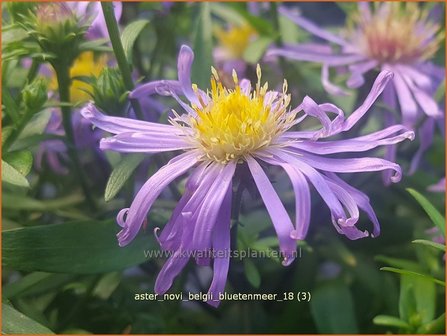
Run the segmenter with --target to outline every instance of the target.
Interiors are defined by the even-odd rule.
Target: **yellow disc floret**
[[[192,117],[186,122],[192,130],[192,135],[189,136],[190,141],[204,154],[203,159],[221,163],[226,163],[230,161],[241,161],[247,156],[270,145],[274,139],[292,126],[295,120],[295,112],[287,110],[290,100],[290,95],[286,94],[287,85],[284,81],[283,92],[267,91],[268,87],[267,83],[261,87],[260,82],[261,72],[259,65],[257,69],[258,81],[252,93],[248,87],[241,87],[235,71],[233,73],[234,89],[228,89],[223,86],[215,69],[212,69],[213,74],[211,78],[211,90],[208,94],[208,103],[202,100],[202,106],[192,106],[197,115]]]

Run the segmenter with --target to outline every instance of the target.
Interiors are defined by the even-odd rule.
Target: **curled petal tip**
[[[292,264],[292,263],[295,259],[295,257],[291,254],[287,254],[284,258],[282,262],[283,267],[284,266],[288,266]]]
[[[414,131],[409,131],[411,132],[408,132],[407,138],[411,141],[413,141],[415,139],[415,135]]]
[[[116,220],[117,220],[117,224],[122,227],[126,227],[125,216],[127,215],[129,208],[123,208],[118,214]]]
[[[390,178],[391,182],[396,183],[397,183],[401,180],[402,176],[401,172],[399,171],[398,171]]]

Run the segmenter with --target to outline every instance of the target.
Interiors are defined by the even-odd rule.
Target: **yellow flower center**
[[[192,116],[186,122],[193,131],[189,138],[193,145],[204,153],[204,159],[226,164],[230,161],[242,161],[244,157],[270,145],[275,138],[294,125],[296,112],[287,110],[290,100],[290,95],[286,94],[288,82],[284,81],[283,93],[268,91],[268,84],[260,85],[261,70],[258,64],[257,70],[258,81],[254,90],[250,92],[248,88],[241,88],[235,70],[233,73],[234,89],[225,88],[220,80],[216,70],[212,67],[211,89],[208,93],[209,102],[204,102],[197,93],[202,106],[191,106],[198,115]]]
[[[371,20],[366,21],[358,14],[352,18],[354,23],[360,28],[359,42],[368,56],[382,63],[406,63],[425,60],[433,56],[436,52],[443,37],[441,33],[438,33],[440,26],[427,20],[428,12],[420,9],[416,3],[409,3],[403,4],[395,2],[389,4],[389,10],[384,12],[379,9],[372,14]]]
[[[70,78],[72,78],[72,83],[70,87],[70,99],[71,103],[82,103],[87,101],[91,98],[87,92],[91,92],[91,85],[81,80],[81,77],[92,77],[90,76],[98,77],[103,68],[107,66],[107,56],[102,56],[96,59],[95,58],[93,52],[84,52],[77,58],[70,69]],[[58,87],[56,77],[54,74],[50,84],[50,89],[57,90]],[[79,79],[75,78],[79,76]]]
[[[220,45],[228,52],[229,56],[235,59],[240,59],[243,55],[252,38],[256,36],[256,32],[251,26],[247,25],[233,27],[227,30],[218,29],[216,32],[216,36],[218,40]]]

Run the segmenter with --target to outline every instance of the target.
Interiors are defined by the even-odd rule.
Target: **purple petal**
[[[321,78],[322,84],[325,90],[330,94],[340,96],[346,96],[350,93],[329,81],[329,67],[327,64],[323,64],[321,74]]]
[[[100,144],[100,149],[105,150],[111,150],[126,153],[154,153],[179,150],[192,148],[192,145],[187,143],[184,139],[174,134],[152,134],[137,132],[132,132],[128,133],[121,133],[113,137],[101,139]]]
[[[202,164],[196,168],[188,179],[185,186],[185,191],[175,208],[168,222],[163,229],[160,235],[156,238],[164,250],[176,250],[179,248],[181,241],[174,238],[181,236],[182,229],[182,225],[178,225],[184,208],[188,203],[196,192],[198,192],[199,186],[207,181],[203,177],[207,169],[208,164]]]
[[[402,113],[402,117],[404,125],[412,125],[416,122],[417,116],[417,106],[412,94],[407,85],[402,77],[399,72],[395,72],[393,82],[394,86],[399,102]]]
[[[153,203],[165,187],[176,178],[184,173],[198,162],[198,155],[195,151],[182,154],[173,159],[166,165],[157,171],[142,187],[134,199],[129,209],[124,209],[118,214],[117,219],[119,225],[123,228],[118,234],[119,245],[124,246],[130,243],[137,234],[143,222]],[[124,221],[124,214],[128,214],[127,215]]]
[[[262,157],[264,161],[274,165],[280,165],[288,175],[292,183],[295,196],[295,206],[296,224],[295,231],[291,233],[294,239],[301,240],[305,239],[310,223],[311,203],[309,186],[303,174],[293,166],[283,162]]]
[[[377,217],[373,209],[370,204],[369,197],[364,193],[348,184],[340,178],[334,173],[327,173],[326,175],[331,179],[333,183],[335,183],[348,192],[352,197],[358,205],[360,209],[364,211],[373,224],[373,231],[370,237],[377,237],[380,233],[380,225]]]
[[[347,119],[343,128],[343,131],[346,131],[352,128],[363,116],[370,108],[377,99],[384,89],[388,83],[391,78],[393,78],[393,73],[385,70],[380,73],[376,79],[372,87],[370,92],[361,106],[356,109]]]
[[[445,194],[446,186],[446,181],[445,177],[441,179],[436,183],[437,184],[431,185],[427,188],[428,191],[435,192],[444,192]]]
[[[282,254],[284,258],[283,265],[288,266],[294,259],[294,255],[296,251],[296,245],[295,240],[291,238],[294,228],[287,212],[273,187],[265,173],[257,161],[251,157],[247,157],[247,162],[251,173],[266,207],[272,221],[279,240],[280,248]]]
[[[201,106],[201,105],[195,93],[192,88],[191,77],[191,68],[194,58],[194,54],[192,50],[187,45],[182,45],[178,58],[177,67],[178,65],[178,75],[179,81],[183,90],[183,93],[191,103],[197,106]]]
[[[339,55],[314,52],[311,51],[306,47],[301,50],[298,45],[291,48],[292,47],[275,48],[269,49],[266,55],[267,57],[276,56],[282,56],[293,60],[304,61],[317,62],[325,64],[329,66],[339,66],[353,63],[364,60],[364,56],[356,54],[345,54]]]
[[[438,105],[432,96],[423,90],[419,88],[408,73],[404,71],[401,71],[400,74],[404,80],[419,105],[426,114],[430,117],[435,118],[439,118],[443,115]]]
[[[420,162],[423,155],[430,147],[433,143],[434,132],[435,128],[435,120],[431,118],[426,119],[418,131],[419,136],[419,140],[420,144],[418,149],[412,159],[410,169],[408,173],[410,175],[414,174],[418,168]]]
[[[303,162],[294,156],[287,153],[280,149],[276,150],[266,150],[266,152],[273,156],[277,158],[279,162],[289,163],[289,164],[298,169],[306,176],[313,185],[324,201],[328,206],[330,210],[332,215],[338,223],[347,223],[348,221],[342,206],[338,199],[332,191],[323,176],[311,166]]]
[[[165,263],[157,277],[155,284],[154,290],[157,294],[161,295],[167,292],[172,285],[175,278],[183,269],[186,265],[189,260],[189,257],[184,255],[184,251],[178,249]]]
[[[231,204],[232,200],[232,190],[231,185],[227,189],[227,190],[224,200],[223,200],[212,236],[212,240],[213,250],[215,254],[213,266],[213,278],[207,294],[212,294],[213,300],[208,300],[207,303],[217,308],[220,302],[215,299],[219,297],[219,293],[223,293],[226,284],[229,267],[230,239]]]
[[[88,120],[94,125],[101,129],[114,134],[133,132],[140,132],[152,134],[178,134],[182,132],[171,125],[167,125],[149,122],[129,119],[130,118],[113,117],[102,114],[92,103],[87,104],[81,111],[82,116]]]
[[[289,144],[290,147],[304,150],[311,153],[323,155],[336,153],[355,152],[363,152],[377,147],[395,144],[408,139],[414,140],[414,132],[402,125],[396,125],[380,131],[372,133],[368,135],[346,140],[330,141],[318,141],[306,140]],[[399,133],[396,135],[392,134]]]
[[[236,168],[236,163],[231,162],[225,165],[221,173],[215,175],[214,182],[208,186],[208,192],[204,199],[199,211],[197,222],[195,226],[191,246],[192,249],[201,250],[206,250],[207,243],[211,241],[211,236],[221,205],[229,187],[231,186],[232,179]]]
[[[374,60],[370,60],[363,62],[348,66],[351,73],[351,77],[349,78],[347,82],[347,86],[350,88],[357,88],[363,85],[365,81],[363,75],[367,72],[375,68],[378,64],[378,62]]]
[[[340,159],[321,157],[304,152],[299,157],[299,161],[305,162],[317,169],[331,172],[346,173],[361,172],[380,171],[389,169],[394,171],[395,175],[391,177],[392,182],[399,182],[402,176],[402,172],[400,166],[397,164],[383,159],[371,157]]]
[[[317,25],[306,19],[301,16],[291,14],[289,9],[285,7],[280,7],[279,12],[295,23],[302,28],[310,33],[323,39],[334,43],[343,46],[348,45],[348,43],[344,40],[338,36],[318,27]]]
[[[154,81],[143,84],[134,89],[129,95],[129,98],[133,99],[137,99],[153,95],[154,94],[165,96],[171,95],[171,91],[175,92],[178,94],[183,94],[183,90],[181,85],[179,81],[175,80],[161,80],[157,81]]]

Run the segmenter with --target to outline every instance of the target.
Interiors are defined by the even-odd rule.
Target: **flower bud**
[[[29,111],[39,111],[47,101],[47,86],[45,80],[39,77],[29,84],[25,86],[22,93],[23,101],[25,108]]]
[[[76,15],[66,3],[41,3],[36,7],[34,12],[21,22],[22,26],[29,34],[40,46],[44,54],[49,54],[51,63],[64,63],[70,65],[79,53],[79,45],[82,41],[85,33],[88,27]]]
[[[93,90],[92,97],[96,105],[105,111],[108,111],[112,114],[122,114],[123,109],[125,108],[126,100],[126,89],[123,82],[122,76],[119,69],[108,68],[104,68],[98,77],[94,81],[92,85]]]

